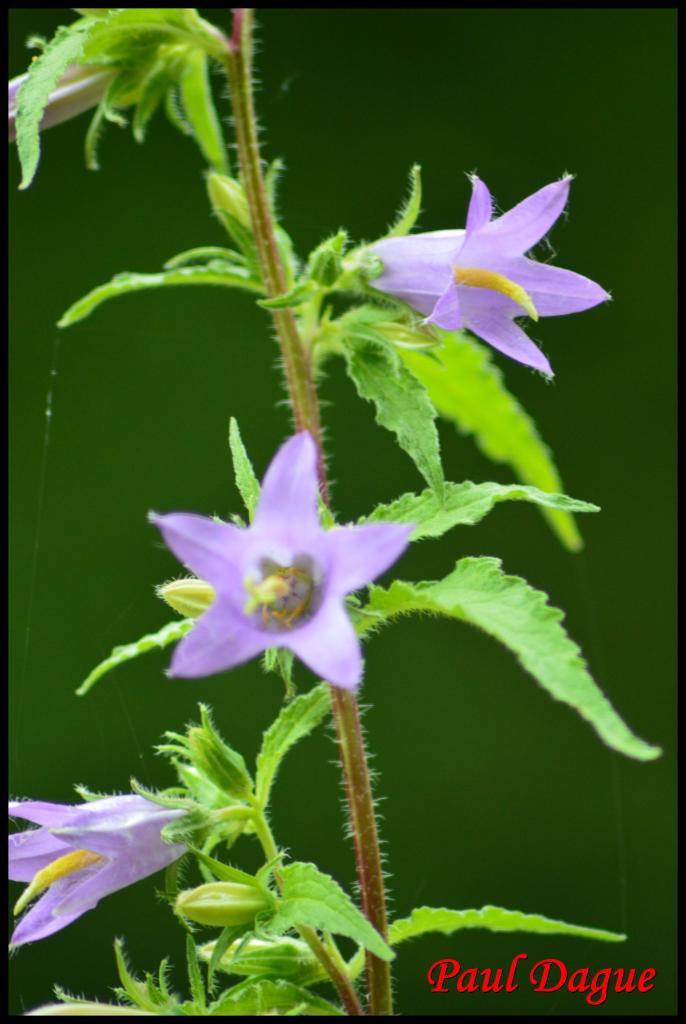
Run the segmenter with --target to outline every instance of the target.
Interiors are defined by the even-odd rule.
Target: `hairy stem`
[[[275,229],[264,184],[252,95],[251,68],[254,9],[236,9],[233,30],[226,58],[226,65],[231,91],[241,178],[247,199],[266,292],[271,299],[286,292],[286,278],[276,238]],[[369,920],[386,940],[388,935],[384,885],[370,777],[356,699],[352,693],[332,687],[332,701],[355,849],[357,871],[363,910]],[[328,503],[328,488],[324,459],[318,398],[310,353],[302,341],[292,310],[272,310],[283,357],[287,385],[297,429],[310,431],[317,445],[320,486],[323,499]],[[390,963],[367,953],[367,981],[369,996],[369,1012],[374,1015],[390,1015],[392,1011]]]

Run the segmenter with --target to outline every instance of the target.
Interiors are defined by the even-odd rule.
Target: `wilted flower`
[[[194,677],[212,674],[244,662],[271,647],[287,647],[320,676],[338,687],[355,688],[362,678],[361,646],[343,603],[345,595],[371,582],[391,565],[405,549],[413,526],[388,523],[325,529],[320,526],[317,507],[318,490],[315,443],[306,431],[287,441],[274,458],[263,481],[260,501],[252,526],[246,529],[193,514],[150,515],[172,551],[193,573],[210,583],[217,595],[213,603],[176,647],[170,670],[171,676]]]
[[[75,806],[33,801],[15,801],[9,803],[9,814],[42,826],[9,836],[9,879],[30,883],[15,906],[15,915],[40,894],[44,894],[22,918],[12,935],[11,945],[16,946],[44,938],[65,927],[96,905],[101,898],[167,866],[184,853],[185,845],[165,843],[160,833],[163,827],[186,812],[162,807],[136,794],[99,799]]]
[[[71,65],[61,77],[51,95],[45,108],[40,125],[41,130],[70,119],[99,104],[115,74],[114,70],[104,67],[85,65]],[[16,136],[17,93],[28,77],[28,72],[11,80],[8,84],[9,122],[9,141],[13,141]]]
[[[466,328],[514,360],[552,375],[549,361],[513,319],[526,313],[533,319],[582,311],[611,298],[600,286],[579,274],[527,258],[525,254],[546,234],[563,211],[568,195],[571,176],[543,187],[498,218],[492,219],[492,198],[486,185],[476,176],[472,180],[473,190],[465,229],[439,231],[381,240],[370,250],[383,261],[383,273],[372,282],[374,287],[408,303],[439,328],[453,331]]]

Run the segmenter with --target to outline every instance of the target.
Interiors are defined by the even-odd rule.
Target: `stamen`
[[[539,319],[538,312],[531,298],[524,288],[508,278],[496,272],[478,268],[455,266],[453,270],[455,280],[458,285],[464,285],[496,291],[508,297],[521,306],[535,322]]]
[[[271,563],[270,567],[272,571],[257,583],[249,579],[244,582],[250,596],[244,608],[245,613],[250,615],[259,609],[262,626],[267,629],[290,630],[300,617],[307,612],[311,604],[315,588],[310,573],[296,565],[282,567]]]
[[[40,893],[51,886],[54,882],[60,879],[106,859],[103,855],[87,850],[75,850],[61,857],[37,872],[33,879],[24,891],[14,907],[14,914],[17,915]]]

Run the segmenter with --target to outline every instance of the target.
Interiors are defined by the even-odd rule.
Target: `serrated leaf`
[[[410,193],[401,210],[393,226],[384,237],[388,238],[407,235],[415,225],[421,209],[422,192],[421,177],[421,166],[415,163],[410,172]]]
[[[416,524],[410,540],[416,541],[423,538],[440,536],[456,525],[475,525],[500,501],[526,501],[543,507],[571,512],[598,512],[598,506],[562,495],[547,493],[536,488],[517,484],[500,484],[492,482],[476,484],[469,480],[459,484],[446,482],[443,500],[438,499],[435,493],[430,488],[418,494],[407,493],[390,504],[378,506],[369,516],[360,519],[361,523],[386,522]]]
[[[219,261],[215,261],[208,266],[187,266],[151,274],[127,272],[116,275],[109,283],[97,287],[69,307],[58,322],[57,326],[61,328],[67,327],[87,317],[97,307],[108,300],[122,295],[144,290],[167,287],[208,285],[230,287],[239,287],[255,291],[261,291],[246,267],[223,264]]]
[[[199,50],[187,57],[187,66],[180,80],[180,97],[184,113],[202,153],[213,169],[221,173],[230,174],[226,148],[219,119],[216,112],[209,80],[207,56]]]
[[[381,959],[390,960],[395,956],[382,937],[358,909],[333,878],[322,873],[314,864],[292,863],[282,869],[283,888],[277,913],[269,922],[268,929],[277,934],[302,925],[349,937]]]
[[[489,905],[480,909],[460,910],[427,907],[415,908],[409,917],[395,921],[389,928],[389,942],[394,945],[430,932],[437,932],[448,935],[463,929],[483,928],[495,932],[519,932],[568,935],[611,942],[620,942],[626,939],[626,935],[606,930],[575,925],[541,915],[523,913]]]
[[[423,477],[439,496],[443,493],[444,482],[440,456],[438,435],[434,421],[436,413],[424,387],[412,372],[405,367],[396,351],[378,333],[361,325],[355,328],[354,321],[349,321],[350,325],[343,337],[347,369],[361,397],[375,404],[377,422],[394,433],[400,446],[412,458]]]
[[[155,633],[145,635],[135,642],[115,647],[108,658],[95,667],[75,692],[80,696],[85,695],[101,677],[116,667],[153,649],[163,648],[185,636],[194,625],[194,620],[190,619],[176,620],[167,624]]]
[[[28,70],[27,78],[20,88],[17,95],[16,132],[18,153],[22,169],[22,179],[19,189],[26,189],[34,178],[40,155],[40,123],[51,93],[62,75],[70,64],[78,62],[90,33],[97,23],[94,19],[85,18],[67,27],[60,27],[40,55],[34,58]]]
[[[382,618],[418,611],[447,615],[476,625],[508,647],[517,657],[522,666],[556,699],[568,704],[588,721],[607,745],[625,755],[640,760],[653,760],[662,752],[635,736],[619,716],[591,676],[578,646],[567,634],[561,624],[563,612],[549,605],[546,593],[536,590],[521,578],[503,574],[499,560],[494,558],[465,558],[457,562],[453,572],[440,582],[406,583],[398,580],[387,590],[371,586],[368,611]]]
[[[229,441],[233,464],[236,485],[245,505],[250,522],[252,522],[260,497],[260,484],[256,476],[241,437],[237,421],[233,416],[230,420]]]
[[[474,435],[477,445],[486,456],[495,462],[509,464],[523,482],[554,493],[563,493],[564,489],[550,452],[540,436],[532,419],[506,388],[501,370],[493,363],[488,348],[466,334],[453,334],[439,331],[444,343],[442,348],[434,350],[431,356],[415,351],[402,351],[401,358],[423,383],[439,413],[454,422],[462,433]],[[571,514],[565,510],[542,508],[542,512],[561,541],[569,550],[578,551],[583,543]]]
[[[257,759],[256,784],[256,792],[259,803],[264,807],[268,802],[271,787],[279,766],[286,754],[298,741],[308,735],[330,713],[331,705],[328,684],[323,683],[306,693],[300,695],[284,706],[277,718],[265,733],[260,752]]]
[[[315,995],[307,990],[284,980],[275,981],[269,979],[249,980],[226,992],[208,1011],[209,1015],[236,1016],[290,1015],[290,1011],[298,1009],[298,1015],[345,1015],[336,1006],[324,999]]]

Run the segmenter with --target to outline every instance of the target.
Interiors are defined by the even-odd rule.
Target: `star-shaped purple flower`
[[[216,594],[214,602],[176,647],[169,675],[183,677],[200,677],[234,667],[271,647],[287,647],[315,673],[334,685],[354,689],[361,681],[363,665],[360,644],[344,604],[344,596],[368,584],[390,566],[406,548],[412,527],[404,524],[379,524],[322,529],[317,512],[318,489],[315,443],[305,431],[285,442],[272,461],[263,480],[260,500],[251,528],[241,528],[193,514],[150,515],[172,551],[194,574],[210,583]]]
[[[30,883],[15,907],[15,914],[41,893],[41,897],[21,919],[12,936],[11,945],[17,946],[44,938],[64,928],[97,904],[101,898],[164,868],[180,857],[185,851],[185,845],[166,843],[161,836],[161,828],[186,813],[182,810],[164,808],[136,795],[123,795],[96,800],[75,806],[35,801],[14,801],[9,804],[9,816],[25,819],[42,827],[9,835],[9,879]]]
[[[492,220],[492,198],[486,185],[475,175],[465,230],[446,230],[380,240],[371,249],[384,263],[383,273],[372,282],[375,288],[392,295],[426,315],[428,322],[450,331],[467,328],[510,358],[553,376],[547,358],[513,320],[527,313],[536,321],[540,316],[558,316],[585,310],[611,298],[605,290],[591,280],[573,272],[530,259],[524,256],[549,230],[565,208],[571,176],[543,187],[501,216]]]

